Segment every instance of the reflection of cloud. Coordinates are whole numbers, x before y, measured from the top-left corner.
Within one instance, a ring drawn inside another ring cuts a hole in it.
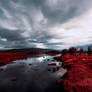
[[[2,40],[0,40],[1,47],[20,48],[30,47],[49,48],[67,48],[71,46],[73,46],[91,44],[91,24],[90,20],[92,17],[92,13],[87,11],[92,8],[91,7],[92,1],[90,0],[53,0],[53,3],[52,0],[9,0],[9,2],[6,2],[6,0],[1,0],[0,3],[0,36]]]

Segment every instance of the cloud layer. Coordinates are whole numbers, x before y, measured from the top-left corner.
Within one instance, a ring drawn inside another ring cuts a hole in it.
[[[24,48],[29,47],[48,48],[61,49],[71,47],[71,46],[86,45],[91,44],[91,31],[90,27],[92,23],[92,22],[89,22],[92,17],[91,8],[92,0],[9,0],[7,3],[7,0],[0,0],[0,43],[0,48]]]

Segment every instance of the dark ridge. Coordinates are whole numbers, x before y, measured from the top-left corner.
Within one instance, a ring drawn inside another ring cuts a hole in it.
[[[42,52],[53,51],[57,51],[59,50],[47,49],[35,48],[23,48],[21,49],[15,49],[3,50],[5,49],[1,50],[0,51],[1,52],[40,52],[38,51]]]

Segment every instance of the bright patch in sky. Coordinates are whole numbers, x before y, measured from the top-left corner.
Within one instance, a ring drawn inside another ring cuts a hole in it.
[[[74,46],[80,46],[92,44],[92,20],[91,22],[92,16],[92,10],[89,11],[85,13],[86,14],[80,16],[76,18],[70,19],[67,23],[61,24],[58,25],[53,28],[50,29],[53,30],[49,32],[55,37],[55,38],[48,41],[49,42],[54,42],[65,43],[61,45],[61,48],[68,48]]]

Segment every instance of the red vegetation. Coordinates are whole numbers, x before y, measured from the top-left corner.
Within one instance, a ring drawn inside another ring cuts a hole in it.
[[[32,64],[29,64],[29,66],[32,66]]]
[[[27,59],[27,54],[22,52],[18,52],[14,53],[0,53],[0,66],[2,66],[10,63],[11,65],[12,61],[24,59]]]
[[[91,52],[92,52],[91,50],[89,55],[89,53],[84,53],[86,52],[81,51],[81,55],[80,52],[76,54],[76,52],[72,53],[71,55],[71,52],[69,56],[68,54],[70,53],[66,54],[68,53],[64,53],[64,55],[57,57],[53,58],[57,60],[63,61],[62,64],[63,68],[66,68],[67,69],[67,73],[62,77],[64,79],[60,81],[61,80],[57,80],[57,83],[61,85],[61,87],[62,91],[67,92],[92,92],[92,56]]]
[[[92,92],[92,72],[89,68],[88,70],[88,66],[87,68],[86,66],[81,64],[79,65],[80,64],[76,64],[69,69],[68,70],[64,77],[64,80],[62,82],[64,86],[64,90],[67,92],[67,91],[70,92]]]
[[[60,51],[47,51],[49,52],[45,52],[45,54],[51,55],[55,55],[60,54]]]
[[[49,66],[53,65],[56,66],[56,63],[50,63],[52,64],[48,64],[48,66],[51,65]]]

